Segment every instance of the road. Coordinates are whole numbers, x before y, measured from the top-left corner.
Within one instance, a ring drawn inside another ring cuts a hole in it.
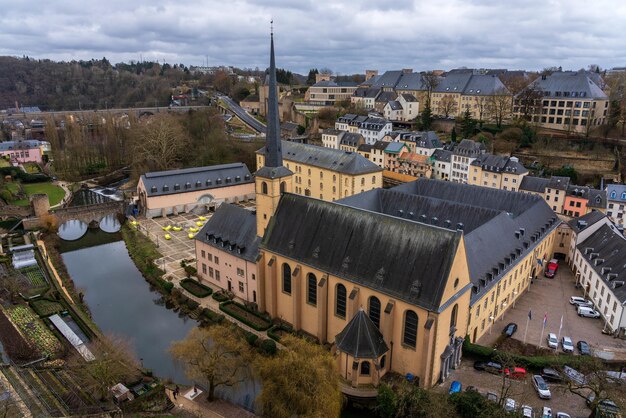
[[[69,114],[74,115],[91,115],[100,113],[111,114],[121,114],[134,112],[138,114],[147,113],[155,114],[164,111],[186,112],[190,110],[197,110],[209,108],[209,106],[178,106],[174,107],[162,106],[160,107],[149,107],[127,108],[117,108],[89,110],[76,110],[54,111],[48,111],[25,113],[14,113],[10,114],[6,113],[0,113],[0,119],[34,119],[49,116],[61,116]]]
[[[218,99],[222,100],[231,111],[240,119],[247,125],[256,131],[265,135],[266,131],[266,126],[255,118],[242,108],[233,100],[227,96],[218,96]]]

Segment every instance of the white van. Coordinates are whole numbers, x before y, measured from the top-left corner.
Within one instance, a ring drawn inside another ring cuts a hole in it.
[[[577,310],[578,315],[582,317],[598,318],[600,317],[600,313],[589,307],[579,306]]]

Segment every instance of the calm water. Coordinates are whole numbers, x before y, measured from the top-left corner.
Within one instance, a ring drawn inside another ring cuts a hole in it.
[[[83,291],[94,321],[105,334],[109,333],[122,336],[131,342],[138,358],[143,359],[143,366],[153,370],[156,375],[163,379],[169,378],[176,382],[186,384],[192,383],[185,377],[182,365],[175,364],[168,351],[172,342],[183,339],[197,323],[193,320],[183,317],[165,307],[158,292],[150,290],[149,285],[135,266],[127,251],[123,241],[110,242],[111,238],[119,234],[108,234],[101,231],[90,230],[81,240],[66,243],[72,250],[61,254],[69,273],[78,288]],[[217,395],[251,410],[260,389],[258,381],[248,381],[234,389],[226,388],[216,390]],[[99,239],[107,244],[95,245]],[[76,249],[82,242],[86,248]]]

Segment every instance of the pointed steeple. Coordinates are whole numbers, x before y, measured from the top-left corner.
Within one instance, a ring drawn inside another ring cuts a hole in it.
[[[268,103],[266,136],[265,163],[265,167],[278,167],[282,166],[282,154],[280,134],[280,128],[278,104],[276,73],[273,34],[273,28],[271,34],[271,50],[269,74],[269,82]]]

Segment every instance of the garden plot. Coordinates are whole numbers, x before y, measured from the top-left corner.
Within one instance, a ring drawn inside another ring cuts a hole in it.
[[[50,357],[54,357],[61,352],[62,348],[60,341],[55,336],[29,308],[23,305],[18,305],[7,308],[5,312],[11,321],[17,327],[19,331],[33,346],[37,347],[42,354]]]
[[[38,265],[35,265],[27,267],[18,270],[21,274],[28,278],[29,282],[33,288],[42,288],[47,286],[48,284],[44,275]]]

